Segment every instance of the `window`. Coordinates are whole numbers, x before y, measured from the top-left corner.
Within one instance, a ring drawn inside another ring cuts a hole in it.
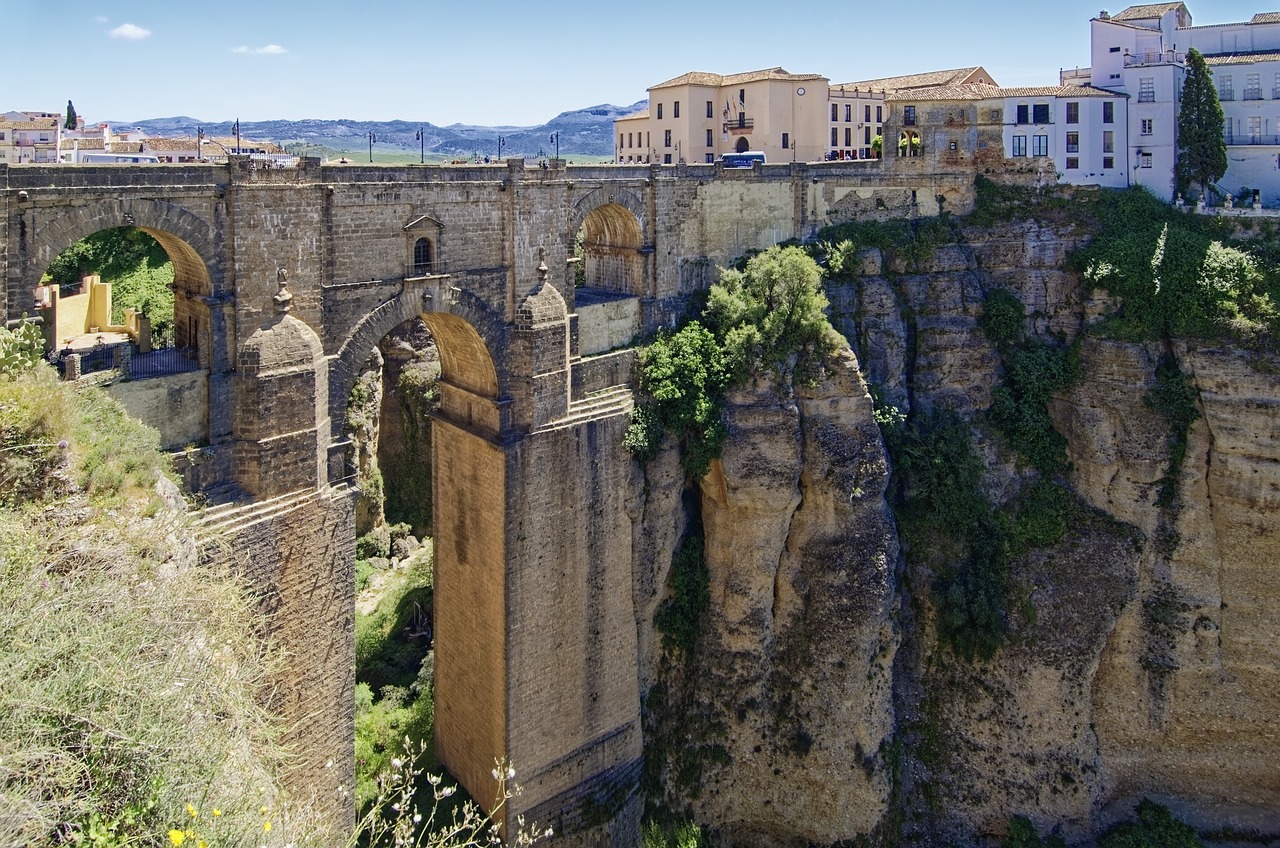
[[[672,155],[668,153],[663,155],[663,163],[668,165],[672,164]]]
[[[781,136],[781,147],[784,149],[789,149],[790,145],[789,143],[790,139],[789,133],[783,132]]]
[[[1050,113],[1048,104],[1035,104],[1032,109],[1033,115],[1033,124],[1042,125],[1050,123]]]
[[[1276,72],[1272,95],[1272,99],[1280,99],[1280,72]]]
[[[916,107],[913,105],[908,105],[903,107],[903,122],[905,126],[916,126]]]
[[[706,101],[706,118],[714,118],[713,110],[714,106],[713,101]]]
[[[1036,157],[1043,157],[1049,155],[1048,146],[1048,135],[1034,135],[1032,138],[1032,155]]]
[[[1102,122],[1107,124],[1114,123],[1114,102],[1110,101],[1104,101],[1102,105]]]
[[[709,128],[707,130],[706,128],[705,146],[710,148],[714,146],[713,134],[713,130]]]
[[[1153,135],[1153,119],[1149,118],[1142,118],[1140,124],[1140,135]]]
[[[846,104],[845,109],[844,118],[845,122],[852,122],[852,104]]]
[[[1250,144],[1258,144],[1262,141],[1261,137],[1262,133],[1261,116],[1248,116],[1246,122],[1246,130]]]
[[[864,106],[864,122],[869,123],[871,122],[871,107],[869,104]],[[1280,73],[1277,73],[1277,85],[1280,86]]]
[[[1079,102],[1068,102],[1066,105],[1066,123],[1071,124],[1075,124],[1079,123]]]
[[[1260,74],[1254,73],[1246,75],[1246,87],[1244,95],[1244,100],[1258,100],[1262,99],[1261,89]]]
[[[624,146],[623,143],[623,137],[620,133],[619,137],[618,146],[620,149]]]
[[[1144,77],[1139,79],[1139,102],[1155,102],[1154,82],[1154,78],[1148,77]]]
[[[852,127],[846,127],[844,133],[844,147],[851,147],[853,143],[852,138]]]
[[[1102,166],[1104,170],[1109,170],[1114,169],[1114,157],[1109,156],[1105,156],[1103,159],[1103,164]]]
[[[1019,104],[1016,108],[1016,123],[1020,125],[1028,124],[1030,121],[1030,115],[1029,106],[1025,104]]]
[[[664,131],[664,147],[669,148],[672,146],[672,131],[668,129]]]
[[[745,89],[739,89],[739,95],[738,99],[740,105],[745,106]]]
[[[1227,75],[1220,78],[1219,83],[1219,101],[1230,101],[1234,100],[1233,85],[1233,81],[1232,76]]]
[[[715,154],[711,153],[706,153],[704,159],[705,163],[714,163],[715,159]]]
[[[1067,157],[1065,166],[1067,170],[1079,170],[1079,157]]]
[[[990,112],[990,119],[991,123],[999,124],[1002,123],[1003,113],[1001,109],[992,109]]]
[[[1079,132],[1068,132],[1066,135],[1066,153],[1079,153]]]
[[[1119,46],[1114,46],[1109,48],[1109,52],[1112,53],[1119,53],[1121,49]]]
[[[656,116],[660,121],[663,117],[663,104],[658,102],[657,107],[657,114]]]
[[[834,148],[838,145],[838,128],[832,126],[831,131],[831,137],[830,146]]]
[[[432,245],[430,240],[426,238],[418,238],[414,245],[413,261],[414,273],[420,275],[430,273],[433,257]]]
[[[1139,156],[1139,168],[1146,168],[1148,169],[1152,167],[1152,153],[1141,153]]]
[[[1103,131],[1102,149],[1104,153],[1114,153],[1114,131]]]
[[[680,116],[680,101],[674,101],[673,106],[673,119],[678,119]]]
[[[876,105],[876,124],[882,123],[883,119],[883,107],[880,105]]]
[[[872,140],[872,130],[870,126],[864,127],[864,142],[862,143],[869,145]]]
[[[832,102],[831,107],[831,121],[834,122],[838,120],[838,105]]]
[[[1025,157],[1027,154],[1027,137],[1024,135],[1016,135],[1012,137],[1011,157]]]

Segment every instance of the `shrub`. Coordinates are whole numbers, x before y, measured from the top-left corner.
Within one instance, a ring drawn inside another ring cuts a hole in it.
[[[671,594],[656,611],[654,623],[663,636],[664,645],[669,649],[678,649],[686,655],[692,654],[701,626],[702,618],[710,604],[709,578],[704,555],[703,536],[689,535],[674,554],[668,584]]]
[[[1001,843],[1001,848],[1066,848],[1066,841],[1060,836],[1054,835],[1041,839],[1032,822],[1024,816],[1015,816],[1010,820],[1008,833]]]
[[[1098,841],[1099,848],[1201,848],[1202,844],[1193,828],[1175,818],[1167,808],[1144,797],[1136,806],[1137,822],[1120,822],[1105,833]]]

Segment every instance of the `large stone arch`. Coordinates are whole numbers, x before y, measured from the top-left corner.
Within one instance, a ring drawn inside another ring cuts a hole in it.
[[[447,387],[442,400],[442,414],[466,416],[467,410],[458,408],[468,396],[495,404],[506,395],[509,382],[506,329],[500,318],[472,293],[450,286],[447,280],[441,284],[410,286],[398,296],[374,309],[363,318],[332,359],[329,371],[329,412],[334,443],[340,442],[346,427],[346,408],[349,395],[371,351],[394,328],[415,317],[422,317],[436,340],[440,354],[442,384]],[[471,409],[473,419],[478,410]]]
[[[55,258],[78,240],[99,231],[127,226],[137,227],[155,238],[168,253],[174,265],[176,286],[179,282],[204,295],[220,294],[226,285],[222,272],[222,262],[214,226],[190,210],[167,201],[138,198],[115,198],[64,210],[38,210],[43,223],[28,233],[29,244],[17,282],[25,291],[35,289],[44,271]]]
[[[651,253],[651,237],[648,231],[648,214],[643,201],[631,191],[614,187],[601,187],[589,193],[575,203],[567,243],[573,244],[580,230],[584,231],[584,277],[586,286],[642,297],[647,289],[645,258]]]

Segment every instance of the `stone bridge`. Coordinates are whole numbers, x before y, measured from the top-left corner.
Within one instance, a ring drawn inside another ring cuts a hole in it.
[[[436,543],[436,754],[478,800],[490,798],[495,757],[514,763],[524,792],[508,810],[557,827],[566,843],[636,844],[642,748],[638,657],[651,628],[634,580],[633,528],[626,501],[636,469],[621,444],[630,411],[631,341],[675,322],[690,294],[709,285],[716,269],[750,249],[811,235],[824,223],[867,215],[908,216],[969,205],[973,175],[912,172],[867,162],[776,165],[728,172],[713,165],[524,168],[520,161],[484,166],[323,166],[315,159],[287,171],[256,170],[235,157],[227,166],[0,166],[0,263],[5,315],[13,323],[31,311],[34,290],[51,261],[78,239],[102,229],[130,225],[154,235],[173,260],[177,341],[197,350],[203,379],[154,402],[161,425],[179,408],[197,411],[198,428],[169,446],[200,445],[178,454],[192,490],[239,492],[240,498],[206,511],[205,531],[230,543],[209,546],[209,559],[228,559],[254,582],[292,662],[276,693],[299,751],[294,782],[333,804],[339,784],[353,785],[353,503],[344,422],[350,389],[378,341],[403,322],[421,315],[438,343],[441,362],[441,407],[432,427]]]

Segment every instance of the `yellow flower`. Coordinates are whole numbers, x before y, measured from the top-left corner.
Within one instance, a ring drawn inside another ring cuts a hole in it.
[[[264,805],[260,808],[260,812],[265,815],[268,812],[269,808],[267,805]]]
[[[186,835],[182,830],[172,829],[168,831],[169,839],[173,846],[181,846],[186,839]]]
[[[194,818],[198,816],[198,811],[192,804],[188,803],[186,806],[186,810],[190,816]]]
[[[214,808],[211,814],[215,817],[219,817],[222,815],[222,811],[218,808]]]
[[[271,823],[268,821],[264,821],[263,826],[263,831],[268,833],[271,829]]]
[[[204,839],[197,840],[196,848],[207,848],[207,844]]]

